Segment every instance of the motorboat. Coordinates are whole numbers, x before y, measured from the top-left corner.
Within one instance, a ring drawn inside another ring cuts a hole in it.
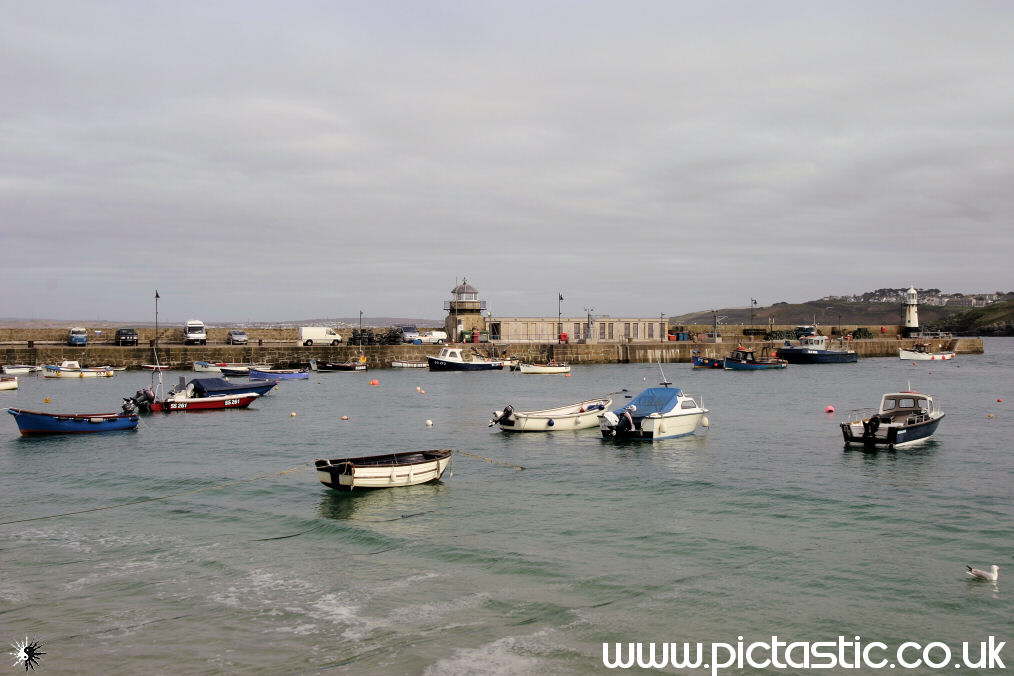
[[[869,416],[863,410],[851,411],[848,419],[840,425],[846,446],[862,446],[866,448],[884,448],[891,449],[926,440],[934,434],[945,414],[940,409],[933,396],[910,390],[883,394],[879,409]]]
[[[725,369],[724,359],[720,358],[699,355],[699,351],[694,351],[691,358],[692,367],[696,369]]]
[[[785,345],[777,350],[777,358],[795,364],[851,363],[858,362],[858,354],[852,349],[828,349],[828,337],[819,335],[809,335],[799,337],[799,345],[791,345],[790,341],[785,341]]]
[[[940,352],[930,352],[930,346],[926,343],[916,343],[910,351],[899,347],[899,358],[903,360],[910,360],[914,361],[927,360],[950,360],[954,358],[956,353],[952,351]]]
[[[223,369],[229,369],[233,374],[240,372],[247,374],[251,368],[261,368],[270,369],[271,365],[267,364],[230,363],[221,362],[194,361],[193,364],[193,371],[198,372],[223,373]]]
[[[520,363],[518,371],[523,374],[563,374],[571,372],[571,367],[567,364],[552,360],[542,364],[538,364]]]
[[[18,388],[18,381],[17,376],[2,375],[4,376],[0,376],[0,390],[13,390]]]
[[[380,455],[314,460],[318,478],[323,485],[338,490],[352,490],[356,488],[386,488],[415,485],[439,480],[451,461],[452,450],[427,450],[391,453]]]
[[[251,368],[248,374],[251,379],[270,380],[297,379],[309,379],[309,372],[304,369],[257,369]]]
[[[675,388],[663,378],[662,386],[645,389],[624,406],[613,411],[606,411],[598,416],[600,431],[605,439],[626,439],[657,440],[693,434],[700,425],[709,426],[707,415],[709,411],[703,407],[699,399],[685,394],[681,388]]]
[[[182,391],[188,387],[192,387],[192,395],[198,397],[203,397],[225,395],[231,395],[252,392],[262,396],[268,393],[279,384],[277,380],[256,380],[243,383],[236,383],[220,378],[194,378],[188,382],[185,377],[181,376],[175,390]]]
[[[444,347],[437,356],[427,356],[428,365],[431,371],[467,371],[500,370],[504,369],[504,362],[500,360],[493,360],[474,356],[466,360],[462,355],[462,348]]]
[[[427,361],[423,360],[395,360],[391,362],[391,368],[426,368],[428,365]]]
[[[314,359],[310,361],[310,370],[319,372],[356,371],[367,371],[367,365],[365,356],[357,359],[349,360],[342,362],[318,362]]]
[[[19,364],[14,365],[6,365],[0,368],[5,375],[25,375],[30,373],[34,373],[42,371],[43,367],[39,366]]]
[[[22,436],[58,434],[100,433],[108,431],[131,430],[137,427],[139,418],[135,412],[125,404],[123,413],[118,413],[58,414],[11,408],[6,411],[14,417]]]
[[[509,403],[501,410],[493,411],[489,426],[498,425],[502,431],[530,432],[540,432],[558,430],[574,430],[591,428],[598,425],[599,414],[612,404],[612,399],[607,397],[583,401],[550,409],[523,411],[516,411]]]
[[[726,357],[723,362],[723,365],[726,370],[758,370],[785,369],[789,363],[786,360],[761,357],[757,358],[754,351],[740,346]]]
[[[75,378],[98,377],[113,377],[116,372],[105,367],[95,368],[82,368],[78,361],[63,361],[60,366],[50,365],[44,366],[44,377],[49,378]]]
[[[158,399],[155,393],[152,389],[139,390],[133,398],[125,398],[125,401],[132,402],[140,410],[147,413],[185,411],[216,410],[247,407],[261,395],[253,391],[233,392],[211,395],[205,393],[191,381],[182,388],[170,391],[163,399]]]

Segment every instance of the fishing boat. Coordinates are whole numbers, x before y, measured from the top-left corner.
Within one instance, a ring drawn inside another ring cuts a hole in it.
[[[537,364],[521,363],[519,366],[519,372],[523,374],[562,374],[571,372],[571,367],[567,364],[550,360],[544,364]]]
[[[535,432],[587,429],[597,426],[600,413],[612,404],[612,399],[607,397],[583,401],[559,407],[549,409],[525,411],[516,411],[509,403],[501,410],[493,411],[489,426],[498,425],[502,431]]]
[[[315,460],[315,464],[318,478],[323,485],[338,490],[351,490],[357,488],[385,488],[415,485],[439,480],[451,461],[452,450],[427,450],[402,452],[379,455]]]
[[[14,365],[4,365],[1,370],[4,374],[11,375],[24,375],[37,372],[42,371],[44,367],[31,365],[18,364]]]
[[[499,360],[492,360],[474,356],[466,360],[462,355],[462,349],[446,347],[436,356],[428,356],[427,360],[430,371],[469,371],[500,370],[504,369],[504,362]]]
[[[858,361],[858,354],[852,349],[842,349],[836,350],[828,348],[826,336],[816,335],[800,336],[799,345],[791,345],[790,341],[785,341],[785,345],[777,350],[777,358],[785,360],[790,363],[799,364],[848,363],[854,363]]]
[[[235,374],[239,372],[247,374],[251,368],[259,368],[270,369],[271,365],[267,364],[230,363],[221,362],[194,361],[192,369],[196,372],[223,373],[223,369],[228,369]]]
[[[75,378],[98,377],[113,377],[115,372],[107,368],[82,368],[78,361],[63,361],[60,366],[48,365],[44,366],[44,377],[49,378]]]
[[[14,417],[22,435],[26,436],[54,434],[98,433],[108,431],[131,430],[137,427],[139,419],[135,412],[81,414],[56,414],[11,408],[6,411]]]
[[[739,346],[724,359],[723,365],[726,370],[758,370],[785,369],[789,363],[785,360],[781,359],[763,358],[765,357],[757,358],[753,350],[749,350],[743,347]]]
[[[725,369],[724,359],[720,358],[710,357],[700,355],[698,351],[695,350],[692,356],[691,360],[693,368],[716,369]]]
[[[251,379],[270,380],[297,379],[309,379],[309,372],[304,369],[257,369],[251,368],[248,374]]]
[[[125,399],[132,402],[143,412],[150,413],[161,412],[217,410],[247,407],[261,395],[249,391],[216,395],[203,395],[194,387],[193,383],[189,383],[181,389],[171,391],[160,401],[152,389],[139,390],[133,398]]]
[[[840,425],[846,446],[862,446],[866,448],[882,448],[893,449],[926,440],[934,434],[945,414],[940,409],[933,396],[910,390],[884,394],[878,410],[869,416],[863,410],[851,411],[848,419]]]
[[[707,410],[698,399],[686,394],[679,388],[673,388],[662,372],[661,387],[646,388],[624,406],[613,411],[606,411],[598,416],[600,430],[604,439],[626,439],[657,440],[693,434],[700,425],[708,426]]]
[[[18,388],[18,381],[17,376],[11,376],[5,375],[0,377],[0,390],[13,390]]]
[[[423,360],[419,360],[415,361],[411,360],[395,360],[391,362],[391,368],[426,368],[428,365],[427,361]]]
[[[910,360],[914,361],[925,360],[950,360],[954,358],[956,353],[952,351],[934,353],[929,351],[930,346],[926,343],[916,343],[910,351],[899,347],[899,358],[903,360]]]
[[[367,371],[367,364],[364,356],[358,359],[341,362],[318,362],[314,359],[310,361],[310,368],[312,371],[323,372],[351,371]]]

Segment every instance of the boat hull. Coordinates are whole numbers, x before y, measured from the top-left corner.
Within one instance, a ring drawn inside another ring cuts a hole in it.
[[[899,349],[899,359],[906,360],[919,361],[923,360],[927,361],[950,360],[954,358],[956,353],[952,352],[936,353],[925,353],[901,349]]]
[[[445,360],[435,357],[427,357],[428,364],[430,371],[476,371],[499,370],[503,370],[503,362],[461,362]]]
[[[858,353],[834,350],[823,350],[801,347],[787,347],[777,350],[777,357],[793,364],[816,364],[839,363],[858,363]]]
[[[102,433],[100,432],[131,430],[137,427],[140,418],[135,414],[52,414],[14,409],[8,409],[8,413],[13,415],[22,435],[29,436],[60,434]]]
[[[18,389],[18,381],[16,376],[11,376],[0,379],[0,390],[13,390]]]
[[[23,375],[42,370],[38,367],[26,365],[8,365],[2,367],[2,373],[9,375]]]
[[[908,446],[926,440],[934,435],[944,415],[940,415],[939,417],[916,424],[889,428],[884,436],[863,434],[863,429],[861,424],[840,423],[846,446],[861,446],[867,448],[880,448],[891,449]]]
[[[149,412],[163,412],[219,410],[248,407],[259,395],[252,393],[245,394],[192,398],[169,399],[148,404],[147,408]]]
[[[411,452],[374,456],[315,461],[318,478],[323,485],[336,490],[348,491],[365,488],[375,489],[411,486],[439,480],[451,461],[452,452],[448,450],[434,451]]]
[[[721,369],[725,368],[723,359],[708,357],[693,356],[692,359],[692,364],[693,368]]]
[[[724,361],[724,370],[731,370],[752,371],[756,370],[775,370],[787,368],[787,363],[770,363],[744,362],[726,358]]]
[[[392,361],[390,365],[394,368],[425,368],[429,365],[424,361]]]
[[[88,369],[74,370],[64,369],[60,367],[47,367],[43,377],[50,378],[79,378],[102,377],[113,377],[116,373],[112,370],[98,369]]]
[[[622,439],[654,441],[685,436],[695,433],[697,428],[702,424],[704,418],[708,411],[702,410],[698,412],[655,417],[640,418],[638,428],[622,431],[610,429],[601,429],[603,438],[610,439]]]
[[[562,374],[571,372],[571,367],[568,365],[552,366],[532,364],[526,364],[522,363],[519,368],[521,374]]]
[[[248,376],[252,379],[269,380],[309,379],[309,372],[305,371],[263,371],[254,369],[250,369]]]

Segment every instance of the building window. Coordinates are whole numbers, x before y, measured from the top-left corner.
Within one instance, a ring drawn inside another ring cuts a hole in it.
[[[647,338],[651,339],[654,338],[654,324],[650,322],[647,326]]]
[[[631,334],[631,326],[629,322],[625,322],[624,325],[624,336],[625,338],[629,338]]]
[[[638,339],[639,335],[639,323],[634,322],[636,323],[633,323],[633,337]]]
[[[586,338],[590,337],[589,333],[588,324],[587,322],[586,322],[582,324],[582,336]]]
[[[580,330],[580,324],[579,322],[575,322],[573,326],[573,336],[575,339],[580,338],[581,335]]]
[[[613,340],[614,336],[614,325],[611,321],[608,325],[608,338]]]
[[[600,323],[599,326],[599,339],[605,339],[606,337],[606,324],[604,323]]]

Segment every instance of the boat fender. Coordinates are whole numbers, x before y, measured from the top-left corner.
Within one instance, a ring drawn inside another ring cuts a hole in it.
[[[587,412],[585,411],[587,410],[583,407],[581,407],[578,412],[581,413]]]
[[[555,421],[552,419],[548,419],[547,422],[547,426],[550,427],[551,427],[555,426]]]
[[[96,417],[91,417],[93,418],[89,418],[89,422],[97,424],[97,423],[101,423],[105,422],[108,418]]]
[[[702,426],[706,427],[710,427],[710,421],[708,417],[704,416],[701,421]]]

